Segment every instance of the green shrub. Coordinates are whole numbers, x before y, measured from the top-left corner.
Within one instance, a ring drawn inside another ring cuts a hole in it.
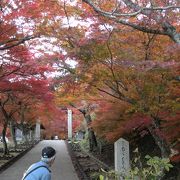
[[[129,172],[128,175],[118,174],[117,172],[113,171],[107,172],[103,170],[100,172],[97,179],[102,180],[119,180],[121,176],[123,178],[121,179],[128,180],[158,180],[163,176],[165,171],[169,171],[173,166],[170,164],[170,160],[167,158],[160,158],[156,156],[154,157],[152,157],[148,155],[145,156],[147,166],[142,168],[136,167],[132,168]],[[134,162],[136,163],[138,159],[135,159]]]

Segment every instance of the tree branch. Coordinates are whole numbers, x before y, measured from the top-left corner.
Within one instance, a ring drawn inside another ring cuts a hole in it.
[[[130,0],[123,0],[123,1],[126,5],[128,7],[135,11],[136,12],[130,13],[120,13],[114,12],[116,11],[110,12],[104,11],[97,6],[90,0],[83,0],[83,2],[84,2],[92,7],[94,11],[103,16],[116,22],[133,28],[140,31],[148,33],[163,35],[169,36],[173,41],[179,44],[180,44],[180,33],[177,33],[175,27],[173,26],[168,22],[163,22],[163,17],[158,12],[156,16],[151,16],[151,19],[155,20],[157,23],[158,24],[162,23],[162,30],[151,28],[139,25],[139,24],[132,23],[130,22],[126,19],[118,18],[121,16],[125,17],[129,16],[130,17],[139,15],[137,14],[142,14],[146,16],[150,16],[152,12],[157,11],[155,12],[163,11],[171,9],[180,9],[180,7],[179,6],[175,6],[157,7],[140,7],[138,4],[134,3]]]
[[[128,103],[133,104],[135,103],[134,100],[124,96],[117,96],[111,93],[110,93],[107,91],[103,89],[99,88],[98,87],[94,85],[94,86],[97,90],[106,94],[110,95],[110,96],[120,100],[124,101]]]
[[[14,38],[5,42],[1,42],[0,45],[0,50],[6,50],[19,45],[22,44],[27,41],[33,39],[37,38],[39,36],[27,36],[21,39],[14,39]],[[12,43],[14,44],[11,44]]]

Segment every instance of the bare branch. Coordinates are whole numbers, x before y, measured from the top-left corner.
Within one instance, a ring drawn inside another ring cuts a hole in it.
[[[10,72],[3,73],[0,77],[0,80],[3,79],[3,78],[8,76],[16,72],[22,68],[20,67],[16,68],[15,70],[13,70]]]
[[[142,8],[133,3],[130,3],[130,1],[126,0],[123,1],[129,6],[135,10],[136,10],[136,12],[128,13],[117,13],[117,8],[111,12],[108,12],[104,11],[96,6],[91,0],[83,0],[83,1],[91,6],[96,12],[101,13],[108,16],[117,16],[115,17],[124,16],[129,16],[133,17],[141,13],[143,14],[146,10],[151,11],[160,11],[172,9],[180,9],[180,6],[173,6],[171,5],[172,6],[160,7],[142,7]]]
[[[0,45],[0,50],[4,50],[9,49],[13,47],[17,46],[24,43],[25,42],[29,40],[37,38],[39,36],[27,36],[21,39],[14,39],[14,38],[5,42],[1,42]]]
[[[116,95],[105,90],[97,87],[96,85],[93,85],[97,90],[106,94],[117,99],[127,102],[131,104],[134,104],[135,103],[134,100],[124,96],[119,96],[119,93],[117,97]]]
[[[113,12],[110,12],[104,11],[94,4],[93,1],[89,0],[83,0],[83,2],[84,2],[92,7],[94,11],[101,15],[102,16],[107,17],[107,18],[112,20],[115,22],[128,26],[140,31],[153,34],[165,35],[170,37],[173,41],[179,44],[180,44],[180,33],[177,33],[175,27],[173,26],[168,22],[163,22],[162,24],[163,16],[160,13],[160,11],[163,11],[171,9],[180,9],[180,6],[176,6],[170,5],[163,7],[153,7],[155,6],[149,7],[141,7],[137,4],[133,2],[130,0],[123,0],[127,7],[131,8],[131,9],[136,12],[128,13],[117,13],[116,10],[113,10]],[[147,27],[140,25],[137,23],[132,23],[128,21],[127,17],[131,17],[136,16],[139,14],[142,14],[146,16],[150,16],[152,12],[155,12],[155,10],[157,14],[158,15],[150,17],[154,20],[159,24],[161,23],[161,28],[162,30],[151,28],[153,27]],[[127,18],[125,19],[121,18],[123,17]]]

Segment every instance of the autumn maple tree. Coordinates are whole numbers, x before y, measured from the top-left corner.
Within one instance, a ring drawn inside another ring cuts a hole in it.
[[[37,111],[38,107],[39,106],[35,107],[33,103],[38,104],[38,102],[50,103],[53,96],[50,91],[48,79],[44,79],[44,74],[42,77],[41,75],[42,71],[38,68],[37,63],[36,66],[30,68],[29,66],[24,65],[24,67],[22,66],[23,62],[21,61],[22,68],[20,68],[20,70],[15,73],[11,73],[10,75],[6,76],[3,77],[0,83],[1,103],[1,109],[3,125],[3,135],[5,141],[5,137],[7,126],[9,126],[12,128],[16,127],[21,128],[25,137],[28,132],[27,133],[24,129],[24,125],[31,124],[35,122],[35,120],[39,118],[39,116],[37,112],[35,115],[33,108]],[[43,68],[43,71],[47,69],[48,68]],[[30,113],[31,118],[28,118],[28,117]],[[40,66],[42,70],[42,66],[40,65]],[[15,132],[11,129],[12,131],[10,132]],[[5,145],[7,143],[4,141]],[[18,63],[15,64],[18,66]],[[14,135],[13,138],[15,140]]]
[[[65,118],[58,119],[59,110],[52,104],[53,96],[51,92],[52,85],[46,75],[54,69],[49,67],[53,65],[54,59],[62,60],[63,66],[64,68],[66,64],[60,47],[52,56],[51,50],[55,47],[61,46],[62,44],[66,46],[66,41],[71,42],[72,40],[67,31],[68,28],[61,28],[63,25],[63,17],[68,18],[66,14],[71,8],[67,6],[65,1],[60,2],[34,1],[27,1],[21,0],[19,1],[4,1],[0,3],[0,15],[1,19],[0,26],[1,31],[0,36],[0,49],[1,53],[0,68],[0,81],[1,111],[1,124],[3,127],[3,142],[5,146],[4,153],[8,153],[6,141],[5,139],[7,127],[10,127],[15,146],[17,146],[14,135],[14,128],[17,127],[21,129],[26,140],[27,140],[26,136],[31,125],[35,123],[36,120],[40,118],[44,124],[48,125],[49,120],[54,121],[56,125],[56,131],[58,128],[57,124],[62,124],[62,129],[66,128],[66,123],[59,123],[58,121],[63,122]],[[50,50],[46,45],[49,43],[51,47]],[[38,50],[37,46],[41,46]],[[53,132],[53,128],[49,131]]]
[[[177,73],[178,66],[179,34],[178,17],[179,7],[176,1],[166,2],[158,1],[149,3],[148,1],[139,2],[123,1],[123,3],[112,1],[83,1],[86,3],[81,3],[77,2],[76,7],[76,18],[81,22],[87,22],[91,25],[85,25],[77,28],[70,25],[70,18],[73,17],[73,5],[70,10],[63,5],[61,9],[65,16],[68,22],[66,27],[62,28],[62,32],[66,35],[56,33],[57,43],[67,52],[56,58],[56,64],[62,74],[57,81],[57,86],[60,99],[65,95],[74,96],[78,99],[84,99],[84,93],[90,93],[99,98],[103,93],[107,94],[116,99],[128,104],[131,114],[124,117],[124,123],[133,117],[142,117],[145,123],[148,118],[148,125],[149,131],[162,151],[162,156],[169,156],[170,148],[165,139],[161,134],[162,120],[161,116],[169,107],[169,117],[173,113],[177,113],[176,105],[178,100],[172,96],[174,92],[168,87],[175,87],[170,85],[176,83],[178,75],[172,75],[172,69],[175,68]],[[65,61],[72,58],[77,63],[75,68],[70,67]],[[49,35],[56,31],[48,29]],[[100,128],[98,121],[93,122]],[[140,124],[136,121],[137,126]],[[177,143],[177,135],[175,140]],[[173,40],[172,42],[168,37]]]
[[[157,143],[162,151],[162,156],[166,156],[171,152],[168,149],[164,139],[162,135],[158,140],[160,133],[157,132],[161,129],[159,125],[162,123],[161,114],[164,111],[171,113],[177,113],[177,96],[174,94],[178,92],[178,86],[176,88],[176,73],[172,74],[172,69],[178,69],[178,65],[177,60],[175,55],[175,61],[170,62],[162,62],[156,61],[154,62],[149,59],[144,62],[143,58],[147,58],[147,54],[142,52],[140,55],[136,54],[133,58],[133,54],[126,56],[126,54],[120,54],[118,59],[117,57],[116,50],[108,48],[114,46],[114,42],[108,46],[107,50],[102,47],[102,51],[107,52],[107,56],[104,52],[105,58],[103,60],[99,48],[97,52],[95,46],[88,47],[91,51],[93,55],[92,59],[88,59],[91,66],[88,73],[92,75],[87,75],[87,79],[90,85],[94,89],[96,89],[102,93],[105,93],[115,98],[125,102],[131,105],[133,110],[129,112],[135,114],[136,112],[140,112],[147,116],[148,119],[153,119],[152,124],[148,126],[150,132],[155,139]],[[148,57],[151,58],[151,54],[153,51],[151,48],[151,52]],[[130,57],[134,59],[133,61],[128,60]],[[170,90],[175,88],[177,91],[172,91]],[[153,59],[157,57],[152,54]],[[168,58],[166,53],[164,59]],[[126,48],[122,52],[126,53]],[[178,123],[178,117],[175,121]],[[117,50],[121,51],[121,47]],[[95,61],[92,61],[93,57]],[[138,126],[138,121],[136,125]],[[117,130],[116,132],[121,132]],[[159,60],[159,57],[156,59]]]
[[[149,123],[148,125],[149,131],[154,138],[161,151],[163,157],[167,157],[170,152],[170,148],[165,139],[161,134],[162,128],[164,125],[162,115],[164,111],[169,111],[169,117],[173,113],[177,113],[177,98],[174,97],[170,87],[175,87],[169,84],[174,84],[177,80],[178,75],[172,74],[172,69],[178,69],[178,53],[179,47],[164,36],[157,36],[160,35],[168,35],[164,28],[160,27],[159,24],[152,23],[149,19],[147,21],[144,16],[137,22],[130,17],[129,20],[126,20],[127,24],[131,22],[137,23],[136,25],[141,28],[146,27],[143,32],[132,30],[128,26],[122,27],[122,23],[104,18],[93,16],[91,13],[92,23],[89,30],[89,34],[77,42],[75,52],[73,49],[68,51],[78,63],[77,67],[75,71],[67,68],[72,75],[71,80],[74,78],[75,84],[82,88],[82,83],[84,83],[84,91],[89,92],[97,90],[101,93],[100,94],[104,93],[129,104],[131,110],[132,116],[127,116],[124,121],[138,115],[144,117],[144,120],[148,119]],[[172,19],[165,15],[163,22],[167,25],[165,19],[174,23],[178,31],[178,24],[173,21],[177,18]],[[104,2],[100,6],[108,10],[112,8],[112,4]],[[176,14],[178,10],[178,6],[174,5],[173,7],[167,8],[167,10],[172,8],[174,13]],[[152,11],[155,11],[156,17],[161,16],[156,6]],[[118,8],[114,8],[114,13],[119,17],[116,12],[119,10],[117,5]],[[124,9],[128,14],[128,10],[124,6]],[[69,87],[73,88],[72,83]],[[159,31],[154,32],[157,28]],[[103,120],[100,124],[105,123]],[[137,14],[141,13],[141,9]],[[95,11],[102,15],[99,11]],[[171,49],[172,45],[175,49]],[[161,51],[161,55],[157,53]],[[100,127],[97,122],[98,129]],[[177,135],[175,140],[177,143]],[[153,15],[147,18],[152,18]],[[150,26],[151,31],[148,31]],[[136,124],[138,127],[138,122]]]
[[[39,62],[35,59],[35,55],[30,48],[27,42],[36,38],[40,36],[36,28],[34,23],[40,20],[40,9],[33,13],[35,7],[39,7],[36,2],[22,1],[2,1],[0,4],[0,15],[1,19],[0,26],[1,31],[0,36],[0,51],[1,55],[0,60],[0,79],[1,113],[1,123],[3,126],[3,142],[5,146],[5,155],[7,152],[7,147],[6,143],[5,138],[7,127],[16,126],[18,122],[28,121],[28,116],[25,116],[25,109],[28,108],[28,111],[33,108],[33,106],[22,101],[22,95],[32,97],[37,100],[47,99],[48,102],[52,97],[49,92],[49,84],[48,80],[45,76],[44,72],[49,72],[50,68],[45,61],[41,62],[39,57]],[[33,119],[38,118],[37,114]],[[33,114],[31,114],[31,119],[33,118]],[[12,133],[15,131],[11,131]]]

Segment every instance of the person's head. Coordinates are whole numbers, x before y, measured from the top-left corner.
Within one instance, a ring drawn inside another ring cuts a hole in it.
[[[52,165],[55,159],[55,155],[56,153],[55,149],[49,146],[48,146],[42,149],[42,151],[41,161],[42,161],[46,163],[50,166]]]

